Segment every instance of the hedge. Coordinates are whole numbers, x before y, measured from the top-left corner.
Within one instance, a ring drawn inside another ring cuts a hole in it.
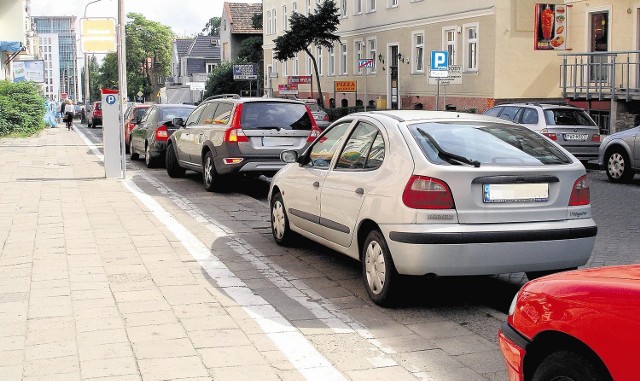
[[[15,135],[28,136],[44,129],[45,100],[36,84],[31,82],[26,82],[14,83],[7,81],[0,81],[0,136]]]

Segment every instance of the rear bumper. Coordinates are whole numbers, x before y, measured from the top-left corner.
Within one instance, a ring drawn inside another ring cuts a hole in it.
[[[599,148],[600,144],[598,143],[587,145],[582,145],[562,144],[560,145],[568,151],[578,159],[582,161],[589,161],[598,159]]]
[[[242,157],[243,160],[239,163],[233,164],[226,164],[223,158],[217,157],[215,160],[216,169],[220,175],[235,173],[260,174],[266,174],[270,175],[274,174],[287,164],[283,162],[278,158],[254,157]]]

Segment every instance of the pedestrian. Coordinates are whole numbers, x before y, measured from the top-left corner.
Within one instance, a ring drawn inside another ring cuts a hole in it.
[[[71,130],[72,123],[74,118],[75,108],[72,101],[68,98],[65,102],[64,111],[63,116],[64,114],[64,119],[66,123],[68,131],[69,130]]]

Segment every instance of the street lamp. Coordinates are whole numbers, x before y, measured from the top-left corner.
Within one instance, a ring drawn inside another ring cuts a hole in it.
[[[84,55],[84,90],[85,94],[84,98],[85,102],[85,111],[91,104],[90,96],[89,81],[88,57],[88,56],[85,52]],[[90,4],[98,2],[103,0],[92,0],[85,5],[84,14],[85,20],[87,16],[87,8]]]

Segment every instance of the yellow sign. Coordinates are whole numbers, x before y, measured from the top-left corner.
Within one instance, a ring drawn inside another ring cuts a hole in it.
[[[335,92],[356,92],[357,90],[357,81],[334,81],[334,84]]]
[[[117,51],[116,28],[116,20],[113,18],[83,18],[80,20],[81,38],[81,48],[83,53],[112,53]]]

